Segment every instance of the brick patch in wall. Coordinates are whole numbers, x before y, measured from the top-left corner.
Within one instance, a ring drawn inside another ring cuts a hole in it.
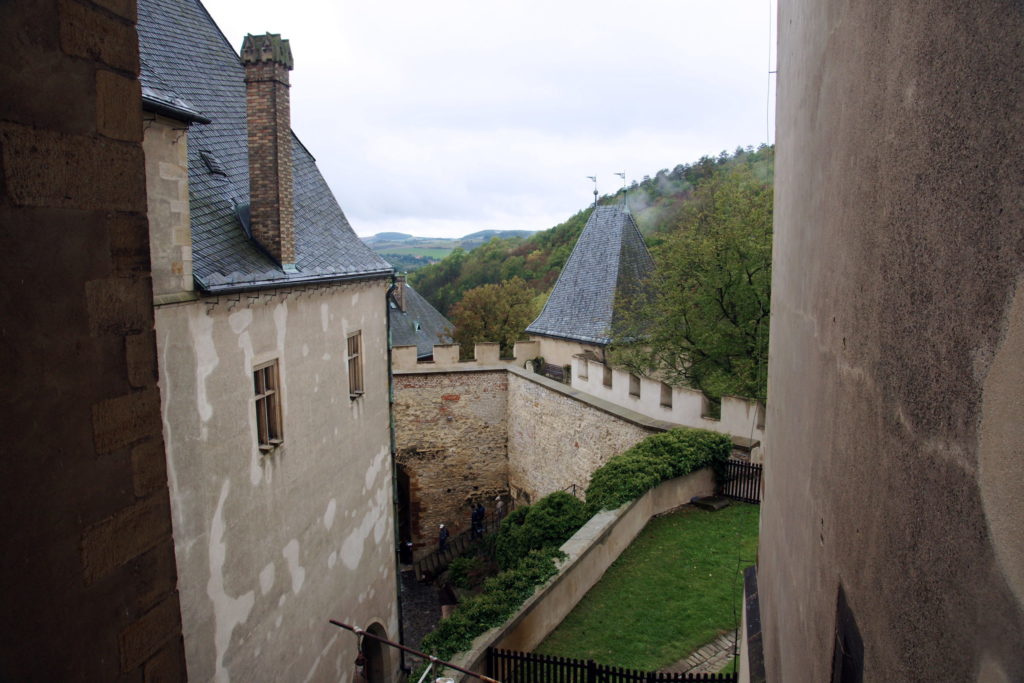
[[[85,530],[82,539],[82,551],[85,583],[90,584],[110,573],[113,569],[124,564],[169,537],[171,533],[169,501],[163,496],[155,496],[123,509]]]
[[[95,447],[97,454],[109,453],[152,436],[159,436],[162,432],[159,389],[153,388],[127,394],[97,403],[92,409]]]
[[[158,651],[162,645],[181,632],[181,618],[176,594],[172,594],[147,613],[123,630],[120,637],[121,647],[121,667],[123,672],[128,672],[138,667]]]

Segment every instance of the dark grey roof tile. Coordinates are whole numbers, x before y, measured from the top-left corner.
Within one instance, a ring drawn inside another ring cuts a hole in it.
[[[624,206],[598,206],[589,219],[561,273],[541,313],[526,329],[529,333],[602,345],[609,344],[617,297],[629,291],[649,276],[654,267],[653,260],[631,215]]]

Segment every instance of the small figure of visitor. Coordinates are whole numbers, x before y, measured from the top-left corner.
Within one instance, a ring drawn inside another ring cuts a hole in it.
[[[446,551],[448,548],[449,531],[444,524],[440,524],[439,531],[438,541],[438,545],[439,551]]]
[[[474,539],[478,537],[478,520],[479,516],[478,507],[470,503],[471,513],[470,534],[470,538]]]
[[[474,531],[477,538],[482,538],[484,534],[486,511],[484,505],[479,501],[474,509],[473,517],[474,515]]]
[[[504,502],[500,496],[495,497],[495,516],[496,520],[500,521],[504,517],[505,511],[505,506]]]

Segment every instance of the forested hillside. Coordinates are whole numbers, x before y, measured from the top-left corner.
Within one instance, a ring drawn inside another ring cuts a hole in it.
[[[557,226],[527,237],[495,238],[469,252],[458,248],[439,262],[419,268],[409,276],[410,283],[445,315],[450,315],[453,307],[470,290],[488,284],[498,284],[519,277],[538,295],[549,293],[593,209],[587,207]],[[631,184],[625,191],[625,199],[650,247],[655,250],[685,219],[687,205],[693,198],[696,187],[719,170],[728,173],[731,169],[746,168],[756,177],[770,183],[774,158],[774,147],[763,146],[759,148],[737,148],[734,153],[723,152],[716,157],[703,157],[696,162],[678,165],[672,169],[664,169]],[[623,189],[613,194],[600,197],[598,203],[605,204],[623,201]]]

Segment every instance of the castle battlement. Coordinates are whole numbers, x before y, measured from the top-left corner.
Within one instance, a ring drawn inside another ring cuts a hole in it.
[[[752,447],[764,440],[764,406],[756,400],[732,396],[723,396],[718,414],[714,414],[712,405],[700,390],[671,386],[652,378],[635,375],[624,368],[609,366],[580,354],[573,357],[571,366],[567,366],[564,384],[574,390],[653,419],[682,426],[706,429],[730,435],[737,445]],[[531,361],[540,357],[540,343],[534,340],[515,343],[513,358],[500,359],[499,343],[476,343],[472,359],[460,360],[459,344],[434,345],[432,361],[418,361],[416,346],[395,346],[392,351],[392,370],[397,374],[421,372],[459,372],[506,366],[533,369]]]

